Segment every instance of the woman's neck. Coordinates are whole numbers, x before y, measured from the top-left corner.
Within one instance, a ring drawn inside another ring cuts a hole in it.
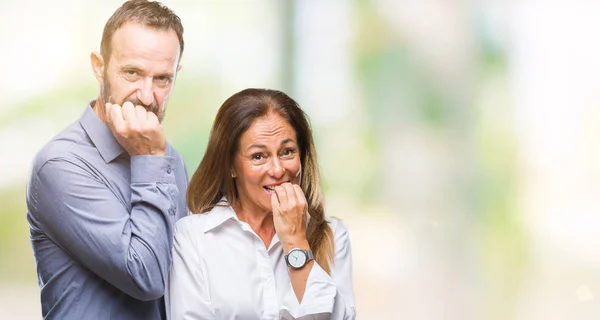
[[[261,239],[265,245],[266,248],[268,249],[271,242],[275,233],[275,229],[273,220],[273,216],[271,212],[261,212],[253,211],[249,210],[243,206],[238,202],[234,208],[234,210],[239,220],[247,223],[252,229]]]

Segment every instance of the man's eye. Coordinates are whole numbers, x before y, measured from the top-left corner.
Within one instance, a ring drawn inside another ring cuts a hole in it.
[[[263,157],[263,155],[261,154],[253,154],[252,157],[253,160],[261,160]]]
[[[126,74],[130,76],[134,76],[137,75],[137,71],[132,70],[129,70],[125,71]]]
[[[156,78],[157,80],[158,81],[163,84],[168,84],[172,81],[171,80],[169,77],[161,76]]]

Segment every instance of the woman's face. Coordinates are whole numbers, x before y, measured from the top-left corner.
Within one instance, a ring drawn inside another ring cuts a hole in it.
[[[272,212],[270,199],[270,195],[273,191],[272,188],[285,182],[299,184],[301,170],[300,153],[295,130],[283,117],[276,113],[270,113],[254,120],[249,128],[241,135],[232,170],[236,183],[236,187],[239,198],[239,205],[245,210],[256,213],[265,212]]]

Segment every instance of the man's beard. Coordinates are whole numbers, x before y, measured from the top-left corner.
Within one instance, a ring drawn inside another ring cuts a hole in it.
[[[102,99],[104,103],[118,104],[121,106],[128,101],[132,103],[135,106],[139,105],[143,107],[148,111],[153,112],[157,117],[160,123],[163,121],[165,108],[161,112],[159,105],[155,102],[149,105],[144,104],[135,96],[124,99],[124,101],[120,102],[112,100],[110,83],[109,83],[108,79],[105,74],[103,85],[101,89],[101,93]],[[166,104],[166,98],[164,103]]]

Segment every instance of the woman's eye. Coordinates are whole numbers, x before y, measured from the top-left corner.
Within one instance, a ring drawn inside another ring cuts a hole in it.
[[[289,149],[285,149],[282,153],[282,156],[290,156],[294,154],[296,152],[295,149],[287,148]]]
[[[254,154],[253,156],[252,154],[252,159],[255,160],[261,160],[263,158],[262,154]]]

